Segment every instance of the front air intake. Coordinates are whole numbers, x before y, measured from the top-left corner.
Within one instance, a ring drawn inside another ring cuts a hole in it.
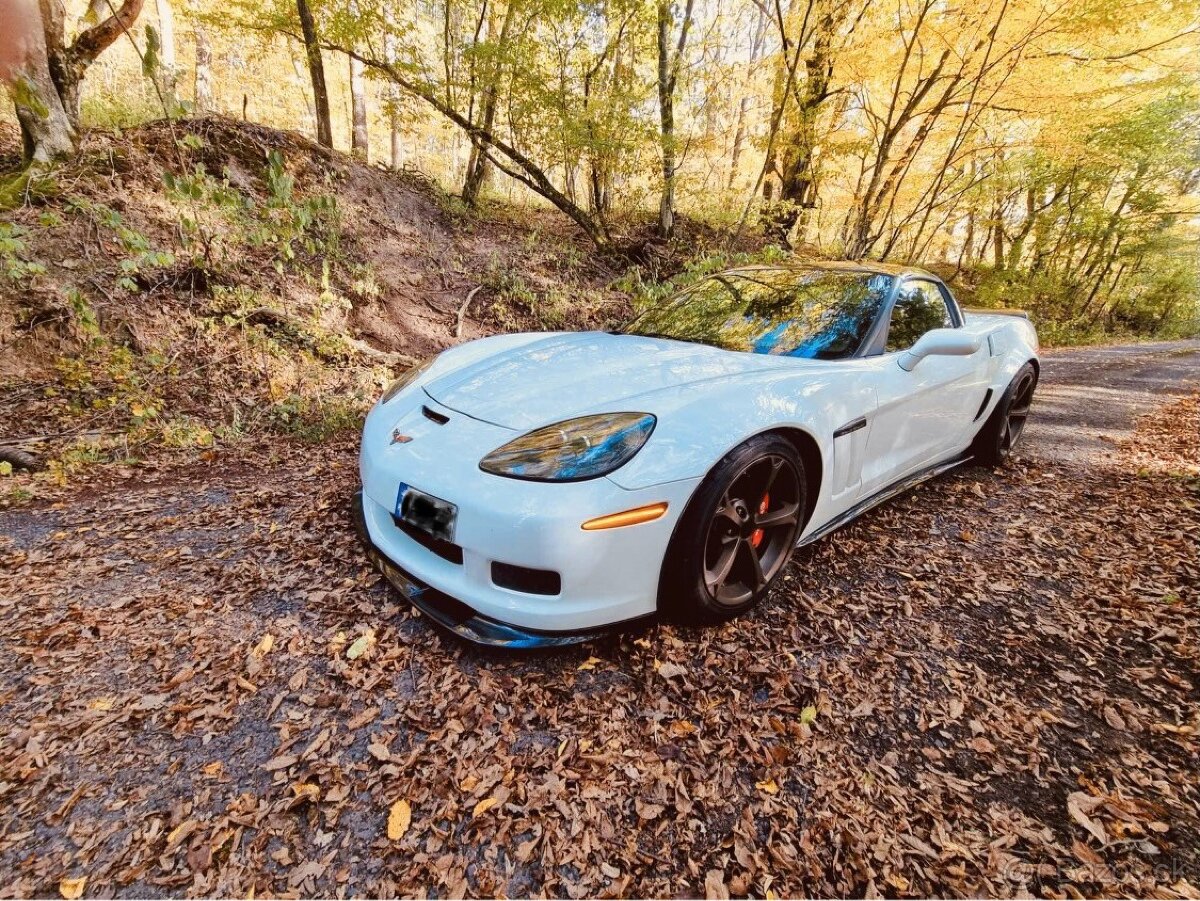
[[[561,593],[561,578],[558,572],[530,568],[493,561],[491,565],[492,583],[498,587],[529,594],[552,596]]]

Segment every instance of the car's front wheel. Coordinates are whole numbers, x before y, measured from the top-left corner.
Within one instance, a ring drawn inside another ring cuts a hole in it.
[[[792,555],[806,510],[806,494],[803,462],[793,445],[780,435],[755,436],[726,455],[700,485],[677,526],[665,558],[660,582],[659,609],[678,621],[693,623],[717,623],[742,613],[760,601]]]

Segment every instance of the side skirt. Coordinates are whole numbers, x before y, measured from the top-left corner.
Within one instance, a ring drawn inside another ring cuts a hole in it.
[[[893,498],[926,481],[969,462],[973,457],[969,454],[964,454],[949,460],[933,465],[886,487],[828,522],[820,528],[799,540],[796,547],[802,547],[818,541],[857,518],[869,510]]]

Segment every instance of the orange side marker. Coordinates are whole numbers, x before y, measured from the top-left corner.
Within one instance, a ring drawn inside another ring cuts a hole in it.
[[[662,517],[668,509],[668,505],[665,501],[649,505],[599,517],[584,522],[580,528],[589,531],[616,528],[652,521]]]

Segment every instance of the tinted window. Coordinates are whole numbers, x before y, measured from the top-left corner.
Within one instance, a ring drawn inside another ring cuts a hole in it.
[[[667,303],[647,311],[626,327],[625,332],[695,342],[738,351],[822,359],[841,359],[856,352],[885,302],[893,282],[892,277],[880,274],[820,270],[780,269],[721,273],[708,278]]]
[[[900,351],[908,349],[926,332],[933,329],[953,326],[953,321],[943,296],[937,285],[931,282],[919,280],[911,280],[903,284],[892,311],[885,351]]]

